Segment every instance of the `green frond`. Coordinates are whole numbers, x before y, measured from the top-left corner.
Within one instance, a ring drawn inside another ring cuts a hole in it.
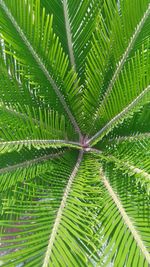
[[[23,79],[21,79],[20,74],[15,72],[15,63],[13,62],[9,65],[8,69],[7,69],[4,58],[1,56],[0,67],[1,72],[0,77],[0,102],[1,122],[0,122],[2,130],[0,132],[0,139],[3,139],[2,134],[3,135],[8,136],[12,135],[6,132],[11,126],[5,121],[10,121],[11,125],[13,125],[16,129],[13,129],[13,136],[6,139],[4,139],[8,141],[13,140],[39,139],[66,139],[70,136],[67,136],[66,132],[71,133],[70,138],[77,138],[71,125],[67,120],[64,115],[58,115],[58,113],[51,110],[46,104],[41,102],[35,94],[35,91],[29,83]],[[18,136],[14,133],[19,131]],[[12,124],[15,119],[16,124]],[[64,133],[62,135],[62,128]],[[16,126],[16,125],[18,125],[17,129]],[[9,59],[7,57],[5,59]],[[11,64],[13,64],[12,68]]]
[[[0,157],[3,164],[0,169],[0,192],[5,194],[6,192],[10,193],[9,190],[14,189],[14,186],[16,186],[16,189],[19,183],[20,185],[24,183],[29,179],[29,181],[33,179],[34,177],[38,175],[42,175],[44,171],[48,169],[50,170],[51,168],[48,161],[49,159],[58,158],[63,154],[63,151],[51,151],[47,149],[40,149],[36,150],[32,147],[29,151],[24,149],[20,152],[12,151],[7,154],[1,155]],[[8,165],[8,162],[12,156],[15,160],[11,160]],[[17,159],[17,164],[16,162]]]
[[[150,119],[149,121],[150,113],[150,105],[148,104],[144,104],[146,105],[141,106],[139,110],[135,110],[134,114],[133,115],[126,118],[120,123],[117,125],[96,145],[100,150],[105,148],[107,146],[109,147],[113,142],[119,143],[125,140],[136,141],[144,139],[149,136],[150,126]]]
[[[149,43],[149,39],[147,43],[143,45],[141,53],[138,49],[133,58],[127,62],[126,66],[123,69],[115,83],[112,91],[111,91],[105,95],[105,98],[98,111],[98,115],[102,117],[101,121],[103,123],[110,120],[117,114],[125,107],[127,106],[127,103],[129,103],[133,100],[148,86],[150,82],[149,78],[150,64],[150,54],[148,51]],[[115,110],[113,110],[112,105],[114,106]],[[132,72],[132,77],[131,75]]]
[[[11,46],[11,52],[20,64],[26,65],[22,73],[33,83],[40,86],[39,92],[46,101],[51,97],[49,104],[52,109],[56,103],[55,99],[57,98],[63,109],[68,115],[76,130],[80,133],[80,131],[76,121],[72,113],[76,110],[77,113],[80,108],[80,92],[79,79],[73,69],[68,70],[68,59],[62,48],[58,38],[53,31],[52,24],[52,16],[45,15],[44,10],[41,17],[40,8],[40,1],[22,2],[16,0],[15,6],[13,1],[1,1],[0,3],[1,9],[1,28],[2,36]],[[29,16],[23,16],[25,11]],[[13,43],[14,35],[16,36],[15,40],[15,44]],[[18,9],[14,8],[17,4]],[[20,43],[22,43],[21,50],[20,47]],[[57,108],[58,110],[58,103]]]
[[[5,232],[2,233],[2,242],[5,253],[1,260],[6,262],[7,266],[11,266],[11,259],[15,265],[23,262],[28,266],[34,265],[38,266],[50,264],[54,264],[59,265],[62,260],[64,265],[69,264],[73,266],[93,266],[93,262],[95,262],[99,259],[98,252],[99,238],[97,235],[97,229],[99,222],[97,219],[97,214],[100,209],[99,202],[101,198],[101,190],[99,186],[100,182],[99,175],[99,166],[91,156],[87,155],[80,166],[81,156],[78,159],[76,166],[68,177],[69,167],[68,157],[73,155],[69,153],[64,159],[59,161],[54,159],[53,162],[49,161],[51,169],[46,168],[44,172],[37,175],[37,179],[26,180],[23,188],[16,187],[10,198],[4,201],[4,213],[2,223],[5,227]],[[18,220],[14,224],[13,219],[9,219],[9,223],[6,222],[8,217],[17,216]],[[15,192],[18,198],[22,194],[21,204],[19,204],[15,197]],[[69,179],[65,189],[62,189],[67,181]],[[11,228],[15,228],[15,232],[11,232]],[[73,244],[70,251],[70,243]],[[92,169],[94,172],[92,176]],[[86,229],[84,226],[86,222]],[[30,236],[28,234],[30,230]],[[50,237],[48,241],[49,234]]]
[[[41,110],[39,107],[38,113],[34,108],[24,107],[18,107],[17,105],[15,109],[9,108],[5,108],[2,104],[0,107],[1,120],[0,121],[0,142],[4,143],[5,142],[6,146],[13,145],[13,143],[7,143],[13,141],[20,141],[27,140],[28,142],[24,141],[21,145],[25,145],[30,147],[31,145],[40,146],[47,146],[51,146],[50,141],[48,145],[48,140],[64,140],[64,143],[68,141],[68,137],[67,132],[71,134],[70,137],[73,136],[73,132],[72,128],[70,124],[65,122],[64,116],[59,116],[57,112],[51,111]],[[61,142],[53,142],[53,146],[56,143],[60,145]],[[45,144],[42,144],[42,140],[45,140]],[[29,142],[29,140],[33,140],[33,142]],[[41,139],[41,144],[39,143]],[[47,144],[46,142],[47,139]]]
[[[119,8],[115,1],[105,1],[98,21],[96,33],[94,35],[92,48],[87,61],[86,74],[86,81],[87,87],[84,94],[84,102],[86,118],[89,121],[89,113],[92,120],[93,120],[92,127],[88,124],[86,131],[90,130],[90,134],[93,134],[101,125],[97,126],[97,120],[99,119],[99,115],[103,116],[103,114],[99,114],[99,111],[111,93],[115,91],[114,87],[116,82],[120,83],[120,78],[122,70],[128,65],[128,61],[129,59],[134,61],[135,53],[141,54],[144,46],[146,45],[145,52],[149,50],[149,36],[147,23],[149,23],[150,8],[147,0],[141,3],[136,1],[122,1]],[[129,83],[125,76],[123,81],[121,80],[120,87],[124,82]],[[116,101],[118,100],[116,94],[115,96]],[[132,83],[130,83],[131,89],[132,87]]]
[[[54,15],[54,29],[60,38],[62,44],[65,50],[69,56],[70,63],[76,70],[79,74],[81,78],[82,82],[84,82],[84,75],[85,63],[86,57],[91,47],[92,34],[95,29],[96,22],[99,11],[102,1],[100,0],[90,0],[84,1],[78,0],[74,1],[68,0],[58,1],[54,0],[52,3],[48,1],[41,0],[42,7],[46,7],[46,9],[49,13]]]
[[[38,265],[41,266],[47,245],[48,241],[48,237],[50,233],[56,216],[57,210],[60,204],[64,189],[76,158],[76,154],[68,153],[59,159],[55,159],[47,161],[47,166],[43,167],[43,172],[32,172],[31,170],[32,179],[26,179],[23,184],[19,183],[15,184],[7,197],[7,192],[2,196],[3,212],[1,223],[2,227],[2,233],[1,238],[2,244],[1,251],[5,251],[0,260],[7,266],[11,266],[11,264],[17,265],[24,262],[28,265],[32,262],[33,265],[39,259]],[[15,227],[14,232],[10,230]]]
[[[72,266],[93,266],[94,263],[96,263],[99,257],[98,255],[99,245],[99,237],[97,234],[97,228],[99,223],[97,220],[97,214],[100,207],[99,202],[101,198],[101,194],[99,174],[99,166],[91,156],[86,155],[83,160],[76,175],[73,180],[72,185],[68,193],[67,200],[64,194],[64,199],[62,205],[64,209],[61,214],[58,212],[56,221],[53,229],[53,233],[50,237],[47,253],[47,257],[43,265],[44,266],[51,265],[55,264],[56,266],[60,264]],[[58,254],[58,251],[61,251],[61,254]],[[60,221],[58,226],[58,220]],[[69,244],[72,244],[71,248]],[[92,175],[92,170],[94,171]],[[66,203],[64,202],[66,199]]]
[[[67,148],[65,147],[71,148],[82,149],[81,145],[79,143],[71,141],[61,140],[57,140],[51,139],[53,140],[26,140],[12,141],[0,142],[0,153],[4,153],[8,152],[15,151],[19,152],[23,147],[28,147],[26,148],[31,149],[31,147],[33,147],[37,149],[44,148],[53,148],[57,149],[61,148]]]
[[[149,203],[150,199],[145,189],[135,183],[135,178],[130,174],[119,171],[115,167],[113,163],[106,160],[103,154],[93,153],[93,151],[91,156],[99,163],[99,170],[100,188],[102,192],[102,197],[99,201],[100,209],[97,214],[97,218],[100,223],[97,232],[100,241],[99,245],[99,260],[95,266],[110,266],[108,265],[117,266],[148,266],[150,259],[149,232],[150,234],[149,225],[149,211],[150,213]]]
[[[108,93],[105,97],[99,108],[96,116],[94,120],[97,129],[101,129],[89,140],[92,142],[94,141],[95,143],[111,130],[119,123],[123,121],[126,117],[132,117],[135,111],[139,110],[142,106],[148,103],[150,99],[149,95],[150,91],[150,85],[149,87],[150,82],[149,78],[150,62],[150,54],[146,51],[143,45],[143,48],[141,52],[138,51],[132,59],[128,61],[126,65],[120,74],[114,85],[113,90]]]
[[[39,101],[41,100],[36,97],[35,96],[34,91],[26,80],[22,79],[21,81],[19,70],[17,71],[16,66],[15,68],[16,63],[13,59],[13,57],[5,57],[2,50],[0,49],[2,53],[1,55],[0,53],[0,102],[7,106],[12,106],[18,104],[25,106],[30,106],[30,105],[35,108],[39,107],[44,108],[44,103],[43,103]],[[3,45],[5,45],[4,41],[1,39]],[[21,68],[20,71],[21,73]]]
[[[114,127],[118,126],[118,124],[122,124],[125,119],[132,118],[135,112],[139,111],[142,107],[144,105],[150,102],[150,85],[142,91],[132,102],[119,113],[115,116],[107,123],[94,135],[89,139],[87,143],[92,145],[92,146],[96,144],[105,136],[111,131],[112,131]]]
[[[149,166],[150,158],[150,134],[143,134],[135,136],[120,139],[112,140],[111,143],[107,144],[107,160],[115,163],[115,165],[121,169],[123,169],[124,172],[135,176],[136,180],[136,183],[141,183],[139,184],[144,185],[147,190],[148,194],[150,191],[150,164]]]
[[[100,175],[103,183],[103,200],[102,198],[103,205],[102,210],[98,217],[101,222],[101,226],[99,230],[101,238],[101,242],[103,245],[101,248],[101,255],[99,264],[96,266],[107,266],[111,264],[113,266],[148,266],[150,261],[149,250],[149,221],[148,219],[150,210],[148,204],[150,199],[146,196],[145,192],[136,186],[133,178],[127,175],[124,175],[120,172],[114,170],[111,165],[105,164],[105,174],[102,170]]]
[[[118,144],[124,142],[129,142],[127,141],[132,142],[132,141],[135,142],[140,143],[140,141],[147,141],[150,137],[150,133],[135,133],[130,135],[124,136],[117,136],[116,138],[110,139],[107,140],[108,143],[106,144],[109,145],[110,143],[111,147],[113,143],[113,145]]]
[[[129,117],[124,120],[122,124],[117,125],[110,133],[108,136],[108,138],[112,138],[134,135],[142,133],[149,133],[150,129],[150,119],[149,121],[150,115],[150,104],[148,104],[141,106],[141,107],[138,111],[134,113],[132,117]]]

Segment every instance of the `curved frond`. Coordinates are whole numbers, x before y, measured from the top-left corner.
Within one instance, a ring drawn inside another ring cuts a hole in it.
[[[108,139],[113,138],[123,138],[124,136],[128,137],[129,136],[139,135],[140,133],[143,134],[149,133],[150,129],[150,119],[149,121],[150,113],[150,104],[148,104],[141,106],[141,107],[138,111],[134,113],[132,117],[129,117],[124,120],[123,123],[122,123],[118,125],[109,133],[107,137]]]
[[[150,127],[150,119],[149,121],[150,113],[150,105],[148,104],[144,104],[146,105],[141,106],[139,110],[135,110],[135,112],[130,116],[126,118],[120,123],[117,125],[107,134],[103,138],[96,146],[101,150],[101,149],[105,149],[106,145],[108,147],[114,144],[115,143],[119,143],[126,140],[129,141],[134,141],[143,140],[147,137],[149,137]]]
[[[0,153],[4,153],[8,152],[15,151],[19,152],[23,147],[27,147],[29,150],[32,146],[33,147],[37,149],[44,148],[53,148],[57,149],[62,148],[67,148],[65,147],[71,148],[82,149],[80,143],[75,142],[71,141],[61,140],[56,140],[52,139],[54,140],[26,140],[12,141],[0,142]]]
[[[109,142],[106,144],[110,145],[108,144],[112,145],[113,143],[113,145],[121,143],[125,141],[126,142],[133,142],[131,141],[136,142],[136,140],[139,145],[139,142],[137,141],[147,141],[150,137],[150,133],[146,133],[148,132],[144,133],[137,133],[125,136],[118,136],[115,138],[106,140]]]

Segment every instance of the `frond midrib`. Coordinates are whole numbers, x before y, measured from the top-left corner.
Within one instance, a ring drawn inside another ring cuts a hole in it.
[[[117,136],[116,138],[112,138],[107,140],[108,143],[116,142],[117,144],[125,141],[131,141],[142,140],[148,138],[150,138],[150,133],[148,132],[144,132],[146,133],[139,133],[127,136]]]
[[[56,149],[57,147],[60,148],[60,146],[63,147],[70,147],[80,149],[82,149],[82,145],[81,147],[80,143],[72,141],[57,139],[59,140],[55,139],[44,139],[46,140],[42,139],[34,139],[30,140],[28,139],[26,140],[22,140],[6,141],[0,141],[0,148],[1,146],[3,147],[11,145],[13,146],[18,145],[31,145],[33,144],[38,146],[43,145],[49,144],[50,145],[54,145]]]
[[[0,174],[1,174],[13,171],[20,168],[25,168],[31,165],[45,161],[49,160],[50,159],[54,159],[62,155],[63,152],[59,152],[57,153],[56,153],[45,155],[41,157],[38,157],[38,158],[26,161],[23,162],[18,164],[12,165],[10,165],[6,167],[0,169]]]
[[[74,54],[73,47],[72,35],[71,31],[71,27],[69,19],[68,9],[68,5],[67,0],[63,0],[63,8],[64,14],[65,24],[67,39],[69,53],[70,59],[71,64],[75,71],[76,71],[76,66]]]

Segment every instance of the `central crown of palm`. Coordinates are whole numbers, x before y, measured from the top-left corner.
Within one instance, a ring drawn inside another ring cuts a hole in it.
[[[78,266],[134,266],[145,267],[150,264],[149,250],[150,246],[150,200],[149,196],[150,188],[150,7],[149,0],[75,0],[0,0],[0,163],[0,178],[2,219],[1,224],[1,240],[2,248],[0,266],[44,266],[67,267]]]

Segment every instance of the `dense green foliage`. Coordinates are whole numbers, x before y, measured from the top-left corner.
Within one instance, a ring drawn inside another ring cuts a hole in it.
[[[0,0],[0,154],[1,230],[1,253],[0,266],[13,267],[25,266],[30,267],[84,267],[88,266],[148,267],[150,263],[150,104],[150,5],[149,0],[14,0]]]

